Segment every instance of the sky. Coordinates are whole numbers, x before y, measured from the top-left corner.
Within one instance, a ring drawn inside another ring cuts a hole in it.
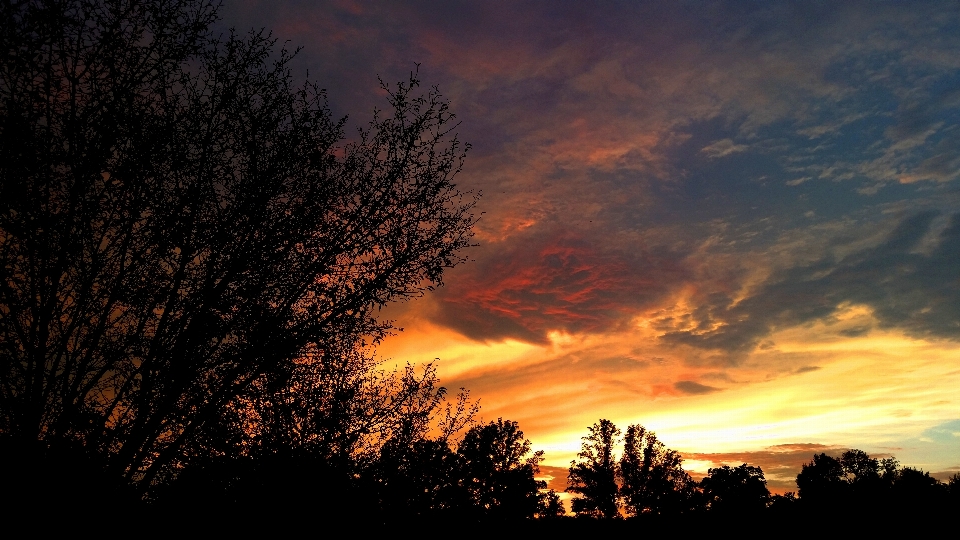
[[[960,469],[960,5],[952,2],[563,2],[388,2],[245,0],[223,6],[224,26],[267,28],[289,48],[302,47],[293,64],[295,76],[312,78],[327,90],[333,112],[359,127],[387,103],[377,81],[405,82],[415,68],[425,87],[437,86],[461,121],[457,136],[472,145],[457,186],[482,194],[470,261],[446,273],[441,289],[383,311],[403,329],[378,347],[386,362],[436,363],[443,386],[470,389],[484,420],[515,419],[536,448],[546,450],[545,473],[559,490],[588,426],[604,417],[622,427],[639,422],[685,456],[685,468],[697,476],[720,464],[760,464],[773,491],[795,490],[794,477],[814,453],[856,448],[946,477]]]

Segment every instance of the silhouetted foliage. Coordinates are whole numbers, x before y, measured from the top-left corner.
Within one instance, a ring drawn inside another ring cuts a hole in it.
[[[840,461],[824,453],[814,454],[812,462],[803,465],[801,470],[796,479],[799,497],[807,503],[826,504],[832,504],[847,494],[848,487],[845,480],[843,468]]]
[[[624,514],[631,516],[675,514],[697,510],[700,503],[696,484],[683,469],[680,454],[667,448],[656,438],[656,434],[639,425],[629,425],[624,438],[623,454],[618,461],[614,450],[621,432],[611,421],[602,419],[590,427],[588,436],[584,437],[578,461],[572,462],[569,471],[567,491],[582,495],[571,500],[572,510],[579,516],[611,518],[621,516],[621,505]]]
[[[379,458],[363,474],[376,492],[385,521],[402,521],[416,515],[484,521],[513,521],[538,517],[556,516],[563,509],[555,493],[545,491],[546,483],[535,479],[543,452],[531,452],[529,440],[525,439],[516,422],[499,419],[484,425],[475,426],[468,430],[454,452],[445,436],[438,439],[415,437],[404,442],[402,436],[392,439],[384,445]]]
[[[897,472],[892,488],[892,498],[899,507],[928,508],[947,498],[949,488],[947,484],[943,484],[935,478],[931,477],[929,473],[909,467],[905,467]]]
[[[227,454],[197,452],[172,481],[152,490],[152,497],[162,505],[190,512],[199,507],[229,509],[257,508],[284,511],[294,508],[311,508],[311,512],[344,517],[374,512],[384,521],[395,521],[404,516],[434,514],[436,509],[464,508],[470,505],[462,490],[450,488],[461,483],[457,456],[449,456],[448,437],[472,419],[477,407],[469,407],[466,392],[461,392],[454,404],[441,407],[446,390],[437,387],[433,369],[429,368],[423,377],[416,377],[412,369],[406,371],[408,389],[418,388],[395,415],[396,425],[389,440],[374,447],[370,443],[352,455],[330,453],[325,442],[296,439],[296,431],[284,437],[278,434],[256,444],[242,446],[243,452]],[[279,431],[286,425],[269,426],[271,433]],[[439,438],[429,438],[430,432],[438,432]]]
[[[602,418],[599,422],[588,428],[589,434],[583,438],[581,449],[578,455],[579,461],[572,461],[569,470],[567,491],[582,495],[572,500],[572,510],[579,515],[594,517],[613,518],[619,516],[618,468],[614,452],[614,448],[621,432],[613,423]]]
[[[465,485],[470,494],[472,503],[486,518],[504,520],[531,518],[539,513],[548,511],[540,491],[546,489],[546,482],[535,480],[543,454],[542,450],[534,453],[529,457],[525,457],[531,452],[530,441],[524,438],[517,422],[498,420],[485,425],[473,427],[467,432],[458,446],[457,453],[462,460]]]
[[[566,510],[558,494],[552,488],[542,495],[541,503],[537,513],[537,517],[543,519],[555,519],[560,518],[566,515]]]
[[[950,478],[947,485],[950,496],[957,502],[960,503],[960,473],[954,473]]]
[[[772,494],[769,499],[768,507],[775,516],[780,515],[788,515],[795,511],[799,500],[795,492],[787,492],[783,494]]]
[[[689,510],[694,506],[695,489],[693,479],[682,469],[682,459],[679,453],[669,449],[657,439],[655,433],[639,425],[629,425],[624,438],[624,451],[619,463],[619,472],[621,480],[620,492],[628,513],[632,515],[677,513]]]
[[[749,466],[745,463],[736,467],[725,465],[721,467],[708,469],[708,474],[700,483],[709,510],[717,512],[734,513],[756,513],[765,509],[770,499],[770,495],[762,469],[758,467]]]
[[[899,465],[897,461],[891,458],[882,460],[872,458],[862,450],[852,449],[843,453],[840,458],[840,463],[844,473],[844,478],[849,488],[850,495],[859,500],[877,497],[884,490],[889,489],[897,477]]]
[[[373,479],[377,484],[380,505],[387,521],[401,521],[418,516],[443,515],[466,512],[471,506],[470,493],[461,480],[462,458],[450,448],[446,440],[418,439],[406,445],[397,440],[390,441],[383,448],[381,457],[373,472]]]
[[[470,242],[474,197],[459,192],[451,181],[461,167],[465,147],[451,134],[453,115],[435,89],[418,96],[416,78],[386,89],[389,106],[345,144],[342,121],[332,120],[323,91],[313,84],[295,86],[287,66],[292,56],[263,32],[220,38],[209,33],[217,5],[205,0],[38,0],[3,4],[0,71],[0,314],[0,430],[7,453],[45,458],[81,448],[84,462],[140,494],[175,477],[183,468],[221,456],[243,460],[291,444],[332,462],[376,450],[399,428],[405,413],[435,398],[425,375],[379,373],[364,346],[375,342],[391,328],[375,314],[387,302],[415,296],[441,283],[442,271],[464,260],[457,253]],[[424,443],[414,449],[426,461],[447,459],[443,449]]]
[[[936,514],[950,508],[959,509],[957,497],[951,502],[950,492],[952,484],[941,482],[926,472],[909,467],[901,468],[896,458],[875,459],[859,449],[845,451],[838,459],[822,454],[815,455],[812,462],[804,465],[797,479],[801,503],[807,507],[829,514],[837,514],[843,509],[854,509],[862,513],[894,512],[907,515]]]

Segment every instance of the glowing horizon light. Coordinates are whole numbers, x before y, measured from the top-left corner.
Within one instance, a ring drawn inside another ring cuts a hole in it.
[[[708,394],[664,398],[611,393],[606,409],[593,412],[586,404],[572,421],[560,430],[521,426],[536,448],[545,450],[548,466],[565,466],[575,457],[587,426],[602,417],[610,418],[622,429],[632,422],[651,428],[666,445],[683,453],[760,451],[781,445],[813,443],[862,448],[879,452],[896,440],[915,439],[925,430],[956,417],[960,401],[949,388],[960,387],[960,351],[949,344],[912,339],[901,334],[877,332],[836,343],[805,343],[806,337],[826,330],[816,325],[801,331],[793,329],[772,335],[777,350],[757,350],[742,365],[761,365],[764,357],[777,354],[821,353],[818,367],[765,379],[759,367],[750,368],[760,372],[758,380],[746,381]],[[484,344],[464,342],[458,345],[458,363],[448,370],[442,358],[438,364],[441,381],[455,380],[465,374],[476,380],[526,362],[594,350],[616,336],[578,336],[556,331],[546,346],[516,343]],[[515,390],[513,394],[486,391],[480,398],[482,418],[490,419],[512,410],[524,417],[545,413],[523,405],[524,398],[541,390],[534,381]],[[898,453],[903,462],[941,471],[956,465],[956,456],[940,455],[917,462],[910,456],[926,454],[905,448]],[[569,401],[589,403],[592,396],[574,394],[587,380],[571,385]],[[689,372],[689,366],[666,364],[667,372]],[[701,460],[690,463],[692,471],[701,471],[709,462]],[[922,405],[905,417],[902,413],[914,404]],[[626,412],[638,406],[646,412],[637,415]],[[930,375],[940,382],[929,386]],[[489,358],[491,351],[502,356]],[[403,334],[392,339],[403,340]]]

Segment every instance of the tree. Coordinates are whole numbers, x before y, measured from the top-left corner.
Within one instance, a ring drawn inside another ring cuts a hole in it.
[[[894,458],[877,459],[858,449],[844,451],[838,460],[822,453],[815,455],[812,462],[804,465],[797,477],[797,483],[801,500],[808,504],[831,506],[842,500],[849,506],[872,507],[889,498],[891,490],[897,481],[901,471],[898,461]]]
[[[450,448],[446,439],[416,439],[407,445],[398,439],[393,439],[383,446],[381,457],[372,474],[383,518],[388,522],[402,521],[418,516],[447,517],[469,515],[473,509],[470,492],[462,482],[463,463],[461,457]]]
[[[188,451],[196,452],[174,480],[151,491],[151,498],[176,512],[245,511],[289,511],[297,509],[344,518],[368,518],[372,508],[387,522],[418,515],[466,511],[472,503],[462,481],[462,460],[449,448],[448,439],[471,421],[479,406],[469,402],[465,389],[444,408],[445,388],[435,386],[438,381],[432,364],[421,377],[410,367],[386,380],[379,374],[369,375],[377,384],[358,385],[363,392],[379,391],[373,396],[346,396],[347,403],[338,405],[324,401],[326,382],[315,389],[292,392],[286,401],[272,404],[280,410],[267,420],[256,421],[228,417],[220,427],[226,431],[195,443]],[[371,434],[390,437],[384,442],[353,434],[347,428],[365,428]],[[237,426],[248,426],[251,432],[244,435],[235,434]],[[236,446],[220,453],[210,451],[223,446],[224,442]],[[360,404],[371,406],[370,410],[353,411]],[[316,398],[315,404],[299,402]]]
[[[812,461],[803,465],[801,470],[796,479],[800,499],[806,503],[821,504],[825,505],[830,504],[838,500],[846,494],[848,487],[845,481],[844,471],[840,461],[824,453],[814,455]]]
[[[471,495],[472,503],[486,518],[511,520],[533,517],[546,507],[539,490],[546,489],[546,482],[536,480],[535,476],[539,471],[538,463],[542,460],[543,452],[538,451],[527,457],[531,450],[531,442],[523,436],[517,422],[499,419],[485,425],[472,427],[464,436],[457,449],[464,468],[464,482]]]
[[[0,61],[0,202],[0,426],[5,452],[36,462],[25,469],[41,468],[65,452],[78,455],[139,495],[173,476],[199,454],[243,453],[277,434],[263,425],[308,426],[299,436],[332,454],[349,455],[365,442],[388,441],[404,408],[424,399],[421,384],[391,386],[397,377],[377,374],[363,350],[391,329],[375,315],[383,304],[419,295],[441,284],[444,270],[464,261],[458,252],[470,243],[475,198],[454,185],[466,149],[451,132],[455,124],[447,104],[436,90],[417,95],[418,78],[385,89],[390,107],[344,143],[344,120],[333,121],[322,90],[313,84],[295,86],[288,67],[292,54],[276,48],[269,34],[215,36],[209,31],[217,6],[209,0],[37,0],[4,4],[1,40],[7,52]]]
[[[707,500],[708,508],[713,511],[742,513],[762,511],[766,507],[770,497],[762,469],[758,467],[749,466],[745,463],[736,467],[725,466],[709,469],[706,477],[701,480],[700,484]]]
[[[614,449],[621,431],[610,420],[602,419],[588,429],[590,434],[582,438],[581,450],[578,455],[579,461],[572,461],[569,470],[567,491],[582,495],[572,500],[572,510],[579,515],[594,517],[613,518],[619,516],[618,470]]]
[[[629,425],[624,438],[624,451],[619,463],[620,476],[622,480],[620,491],[628,511],[631,515],[650,514],[661,514],[688,510],[693,493],[693,481],[682,467],[682,459],[679,453],[669,449],[657,439],[655,433],[639,425]]]
[[[930,508],[942,500],[946,500],[949,491],[948,484],[942,483],[927,472],[910,467],[905,467],[898,471],[896,477],[891,486],[893,498],[901,507]]]
[[[558,494],[552,488],[542,495],[543,496],[540,507],[537,514],[537,517],[543,519],[553,519],[562,517],[566,515],[566,510]]]
[[[960,473],[954,473],[950,478],[947,483],[948,492],[952,498],[955,502],[960,503]]]

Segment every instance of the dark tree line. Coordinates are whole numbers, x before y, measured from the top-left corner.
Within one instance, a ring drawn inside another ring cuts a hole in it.
[[[328,462],[323,454],[300,448],[247,457],[214,457],[194,464],[182,472],[177,479],[156,492],[155,506],[191,513],[282,512],[305,511],[340,519],[360,519],[369,524],[401,523],[425,518],[474,522],[508,522],[526,519],[561,516],[564,512],[556,494],[546,489],[546,483],[536,479],[543,452],[531,452],[530,441],[525,439],[516,422],[499,420],[469,428],[457,441],[441,435],[433,437],[410,433],[391,438],[374,453],[347,465]]]
[[[954,475],[948,483],[941,482],[928,473],[909,467],[901,467],[895,458],[875,459],[860,450],[847,450],[838,459],[822,453],[814,455],[812,461],[804,465],[796,480],[798,491],[775,496],[769,492],[762,469],[745,463],[735,467],[726,465],[708,470],[708,474],[698,482],[683,470],[680,454],[664,446],[652,432],[639,425],[630,425],[623,438],[622,454],[617,458],[621,432],[610,420],[603,419],[589,428],[577,460],[570,463],[567,491],[579,495],[572,500],[571,510],[579,517],[615,519],[626,517],[685,515],[738,517],[768,515],[784,517],[846,515],[855,510],[866,516],[893,511],[908,515],[960,511],[960,474]]]
[[[826,512],[836,511],[842,507],[851,510],[877,509],[910,513],[943,507],[952,504],[953,511],[960,510],[960,474],[955,474],[948,483],[943,483],[926,472],[910,467],[902,467],[894,457],[880,459],[872,458],[862,450],[848,450],[837,458],[821,453],[814,456],[812,461],[804,465],[796,480],[800,499],[807,505]]]

